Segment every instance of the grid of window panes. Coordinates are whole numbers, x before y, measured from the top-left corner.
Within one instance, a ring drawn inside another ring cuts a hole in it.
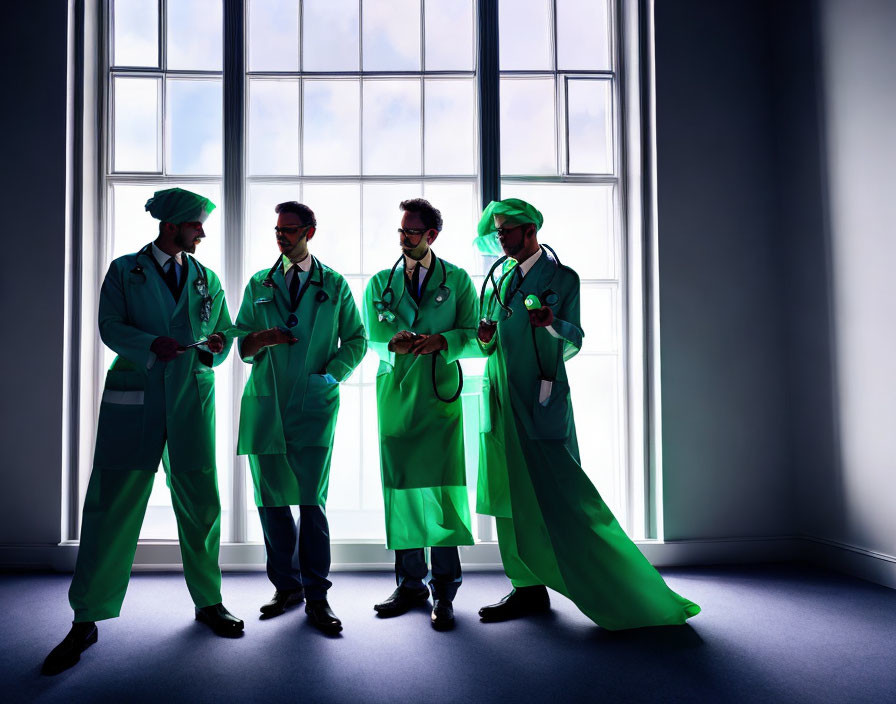
[[[273,231],[275,203],[297,199],[313,209],[319,226],[309,248],[321,261],[347,277],[360,308],[363,291],[372,274],[392,266],[400,254],[397,232],[401,220],[400,201],[422,195],[443,213],[444,228],[434,248],[437,254],[475,274],[481,264],[472,244],[478,210],[478,165],[475,66],[475,5],[469,0],[247,0],[247,155],[244,278],[273,264],[278,254]],[[358,370],[342,386],[327,508],[332,539],[384,539],[383,505],[380,478],[375,395],[376,356],[371,350]],[[249,479],[247,475],[247,538],[262,540]],[[470,487],[474,490],[478,436],[468,437]],[[467,365],[469,374],[482,370],[475,363]]]
[[[476,8],[474,0],[245,0],[245,119],[238,146],[245,154],[242,250],[225,239],[222,196],[223,128],[223,0],[107,0],[109,56],[107,93],[106,236],[101,254],[103,272],[112,258],[137,250],[156,236],[157,222],[144,212],[144,203],[157,189],[181,185],[209,196],[218,206],[206,224],[207,237],[196,252],[199,260],[222,276],[233,315],[247,278],[276,260],[274,204],[295,198],[316,212],[318,229],[310,250],[347,278],[359,304],[368,278],[396,261],[400,200],[423,195],[442,211],[445,227],[434,248],[438,255],[467,269],[479,285],[484,263],[472,246],[479,204],[476,84]],[[569,367],[583,466],[626,526],[623,233],[620,225],[614,6],[609,0],[500,0],[501,197],[519,196],[535,204],[546,217],[539,239],[553,247],[581,276],[584,348]],[[328,504],[332,538],[380,541],[384,535],[374,387],[377,363],[372,351],[342,388]],[[218,462],[223,539],[262,540],[245,461],[235,457],[234,393],[239,393],[249,369],[233,355],[216,372]],[[175,538],[177,530],[162,472],[157,476],[141,538]],[[464,360],[466,409],[475,416],[482,360]],[[465,428],[471,505],[475,505],[478,427]],[[232,492],[233,473],[239,467],[245,492]],[[244,512],[245,520],[231,520],[230,511]],[[114,355],[103,347],[104,369]]]
[[[106,172],[106,236],[100,269],[103,273],[114,258],[137,251],[157,237],[158,223],[143,208],[156,190],[178,186],[194,190],[210,198],[217,206],[205,224],[207,238],[197,247],[196,258],[222,277],[226,253],[222,196],[222,141],[223,33],[221,0],[109,0],[108,41]],[[216,369],[217,459],[222,506],[222,540],[230,540],[231,475],[234,425],[230,412],[232,393],[231,358]],[[168,539],[177,537],[176,524],[163,471],[157,473],[140,537],[144,539]],[[103,345],[100,357],[103,369],[107,369],[115,354]],[[100,394],[104,375],[100,373],[96,393]],[[83,467],[82,486],[86,486],[87,473]]]
[[[625,369],[622,345],[624,312],[623,263],[624,241],[619,217],[619,165],[617,143],[617,83],[613,3],[608,0],[501,0],[499,4],[500,43],[499,47],[502,198],[519,197],[537,206],[545,218],[538,240],[552,246],[562,260],[576,270],[581,280],[581,318],[586,337],[581,352],[568,366],[582,465],[622,524],[626,526],[625,417]]]

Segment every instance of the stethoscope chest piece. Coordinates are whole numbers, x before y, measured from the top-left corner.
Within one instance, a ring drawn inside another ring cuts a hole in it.
[[[440,285],[438,291],[435,296],[434,300],[436,305],[440,305],[444,303],[450,296],[450,290],[444,283]]]

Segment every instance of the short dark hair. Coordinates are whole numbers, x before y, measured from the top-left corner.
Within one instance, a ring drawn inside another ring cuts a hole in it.
[[[286,201],[275,206],[275,213],[279,214],[284,213],[293,213],[299,216],[303,226],[312,226],[316,227],[316,219],[312,210],[307,206],[296,201]]]
[[[419,213],[426,229],[434,229],[441,233],[443,223],[440,211],[432,206],[428,201],[422,198],[415,198],[400,202],[400,210],[408,212]]]

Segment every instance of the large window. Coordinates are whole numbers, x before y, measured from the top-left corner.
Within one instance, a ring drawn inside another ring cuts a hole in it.
[[[626,427],[625,243],[620,173],[618,39],[613,3],[608,0],[503,0],[499,3],[500,81],[481,81],[477,46],[489,36],[473,0],[106,0],[106,34],[103,223],[96,266],[100,277],[113,257],[135,251],[155,237],[157,226],[142,207],[156,189],[180,185],[208,195],[217,205],[196,256],[223,278],[232,314],[236,314],[247,277],[271,266],[278,254],[273,235],[275,203],[294,199],[309,204],[319,220],[311,251],[347,278],[359,304],[368,278],[396,261],[400,200],[422,195],[442,211],[445,227],[434,249],[442,257],[469,270],[478,286],[489,263],[471,244],[482,205],[480,165],[500,181],[501,196],[528,199],[542,211],[546,221],[540,237],[581,275],[585,347],[569,367],[583,465],[625,526],[630,500]],[[372,351],[343,387],[327,508],[334,540],[380,542],[384,537],[374,394],[376,362]],[[235,455],[238,400],[249,369],[233,354],[217,371],[218,462],[225,542],[260,542],[261,537],[246,460]],[[160,471],[141,538],[175,539],[176,528],[164,477]],[[479,104],[500,86],[500,161],[481,158]],[[97,398],[112,353],[101,346],[81,364]],[[464,402],[475,415],[483,360],[466,360]],[[477,428],[466,428],[468,475],[473,507],[478,445]],[[489,521],[473,521],[479,539],[494,539]],[[82,442],[92,444],[95,422],[82,424]],[[225,43],[224,13],[233,18],[227,36],[239,46]],[[90,465],[82,460],[80,472],[83,489]]]

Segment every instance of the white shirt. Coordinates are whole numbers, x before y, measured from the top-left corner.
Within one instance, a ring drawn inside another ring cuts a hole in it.
[[[405,255],[405,270],[408,278],[412,280],[414,267],[418,264],[420,265],[419,282],[419,287],[417,294],[419,295],[421,289],[429,268],[431,267],[433,254],[431,249],[428,249],[426,254],[422,260],[415,260]]]
[[[543,251],[541,247],[539,247],[538,251],[534,254],[518,265],[520,270],[521,276],[525,276],[527,274],[542,255]]]
[[[153,242],[151,246],[151,249],[153,256],[159,265],[160,265],[164,270],[172,256],[163,251]],[[182,262],[183,252],[179,252],[173,257],[178,267],[182,266]]]
[[[311,256],[309,253],[303,260],[294,263],[285,255],[282,256],[283,266],[287,288],[288,288],[291,283],[292,278],[297,272],[306,272],[310,271],[312,260]]]

